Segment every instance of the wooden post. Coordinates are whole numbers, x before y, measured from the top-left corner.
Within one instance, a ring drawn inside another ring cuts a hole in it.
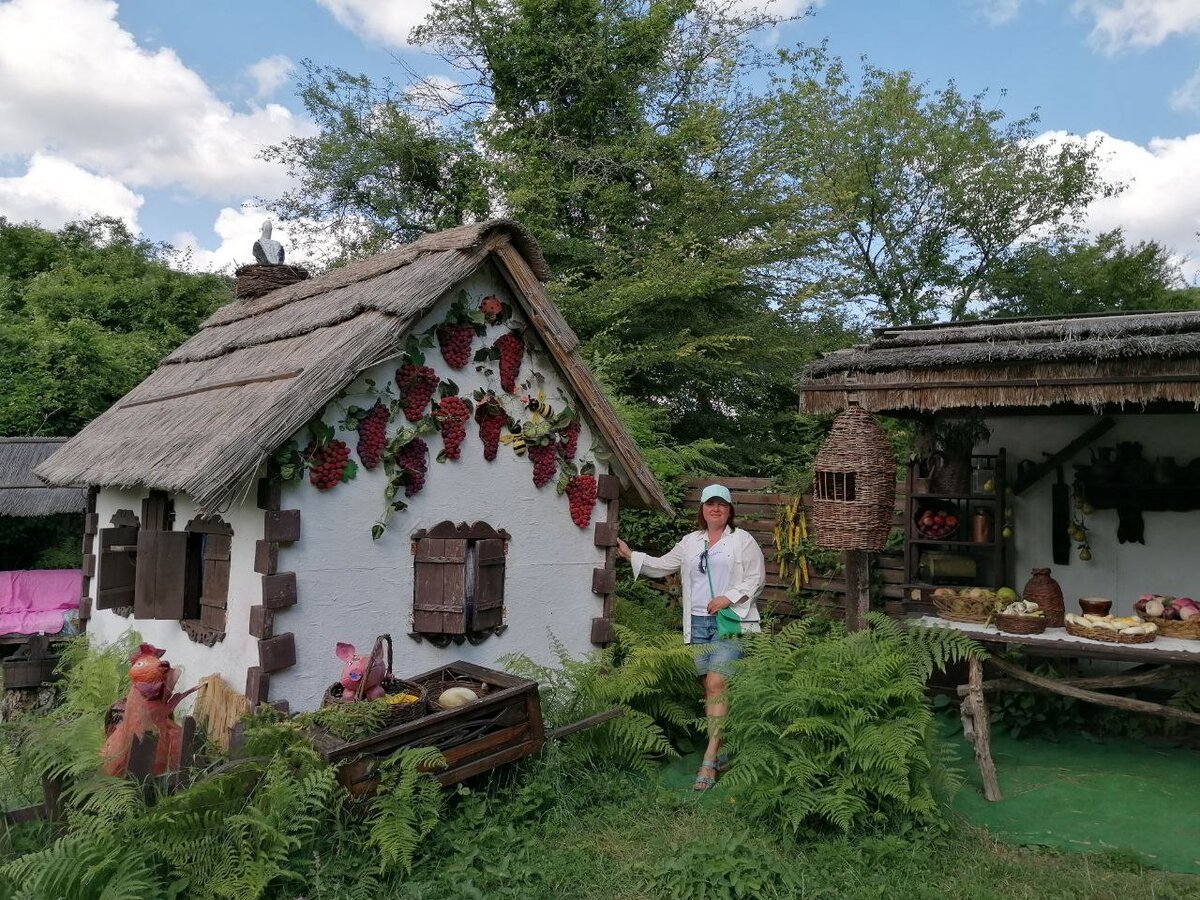
[[[985,799],[995,802],[1002,799],[995,768],[990,749],[990,728],[988,711],[982,685],[982,661],[973,657],[969,662],[969,677],[967,694],[962,701],[960,709],[965,737],[973,743],[975,758],[979,766]]]
[[[844,563],[846,583],[845,622],[847,628],[850,632],[864,630],[867,626],[867,616],[870,600],[870,577],[869,556],[866,551],[856,550],[849,550],[844,552]]]

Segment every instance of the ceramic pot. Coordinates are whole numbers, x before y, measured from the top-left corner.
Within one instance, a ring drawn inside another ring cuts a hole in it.
[[[1065,613],[1063,593],[1058,583],[1051,577],[1049,568],[1034,568],[1031,573],[1031,577],[1022,590],[1022,598],[1036,603],[1043,612],[1049,627],[1063,627]]]
[[[1106,616],[1110,613],[1112,606],[1112,601],[1104,598],[1080,598],[1078,602],[1082,612],[1085,614],[1090,614],[1102,616]]]

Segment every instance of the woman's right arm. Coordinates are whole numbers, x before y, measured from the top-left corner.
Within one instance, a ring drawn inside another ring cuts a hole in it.
[[[669,551],[661,557],[653,557],[643,552],[631,550],[624,541],[618,540],[618,551],[622,556],[630,561],[635,579],[643,575],[652,578],[661,578],[679,571],[683,562],[685,540],[680,541]]]

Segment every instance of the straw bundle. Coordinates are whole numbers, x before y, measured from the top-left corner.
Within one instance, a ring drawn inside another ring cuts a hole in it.
[[[213,674],[201,679],[200,688],[193,712],[196,722],[203,727],[208,738],[218,745],[228,752],[231,733],[238,721],[250,711],[248,698],[232,689],[218,674]]]
[[[239,298],[255,298],[280,288],[308,279],[309,273],[305,268],[281,264],[251,264],[242,266],[235,270],[235,296]]]

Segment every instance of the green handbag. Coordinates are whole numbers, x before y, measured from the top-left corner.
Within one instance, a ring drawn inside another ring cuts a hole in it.
[[[716,614],[716,626],[718,636],[724,638],[739,636],[742,631],[741,618],[731,609],[726,607],[718,610]],[[710,599],[715,599],[715,593],[712,582],[711,573],[711,567],[707,567],[706,572],[710,593]],[[708,552],[709,546],[706,539],[704,551]]]

